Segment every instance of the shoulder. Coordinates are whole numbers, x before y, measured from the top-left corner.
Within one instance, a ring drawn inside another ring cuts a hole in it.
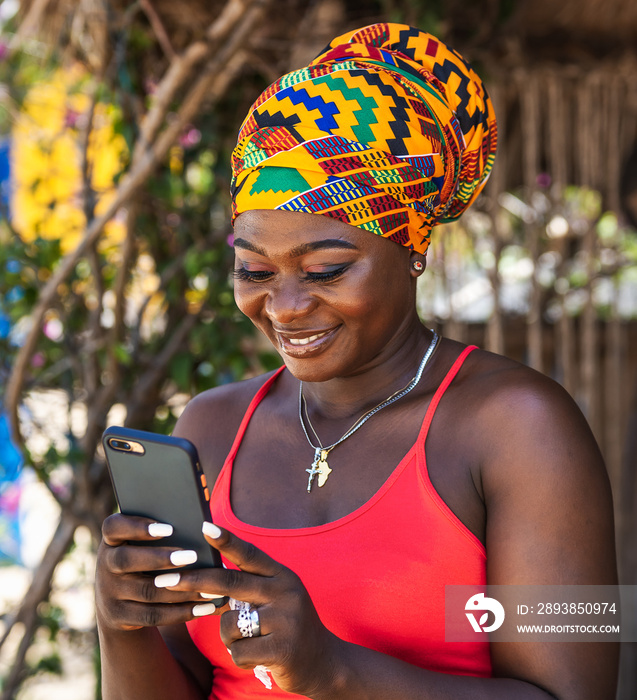
[[[210,482],[216,478],[231,448],[240,425],[253,399],[259,391],[274,374],[277,370],[239,382],[219,386],[201,393],[188,402],[175,427],[173,434],[190,440],[197,449],[202,467]]]
[[[513,360],[486,351],[476,350],[470,354],[452,386],[454,403],[462,405],[464,418],[473,424],[476,430],[488,436],[481,453],[484,459],[496,457],[489,451],[502,449],[502,443],[515,436],[519,444],[547,449],[551,440],[559,436],[562,445],[575,438],[586,441],[588,447],[598,453],[593,436],[583,415],[573,399],[560,384],[545,375]]]
[[[609,482],[601,453],[585,418],[573,398],[554,380],[513,360],[481,350],[475,350],[467,358],[462,368],[450,386],[441,407],[440,425],[445,426],[447,434],[444,438],[457,449],[464,464],[469,465],[476,490],[488,511],[495,506],[502,506],[501,512],[510,507],[514,513],[538,500],[550,507],[560,507],[565,514],[572,508],[584,506],[584,502],[601,503],[607,509],[610,502]]]
[[[241,381],[221,385],[205,391],[193,397],[188,403],[178,422],[190,421],[202,412],[223,410],[225,417],[234,414],[243,414],[251,401],[261,388],[278,370],[276,370]]]

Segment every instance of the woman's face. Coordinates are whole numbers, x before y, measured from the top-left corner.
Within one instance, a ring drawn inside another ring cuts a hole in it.
[[[235,222],[235,298],[238,306],[270,340],[281,354],[289,370],[297,377],[306,381],[318,381],[353,375],[390,357],[399,349],[415,326],[419,324],[415,304],[415,276],[410,267],[410,253],[406,248],[368,232],[324,216],[271,210],[255,210],[242,213]]]

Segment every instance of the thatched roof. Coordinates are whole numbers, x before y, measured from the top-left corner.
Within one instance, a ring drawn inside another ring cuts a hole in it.
[[[408,0],[396,0],[390,4],[406,22],[429,23],[436,12],[439,27],[459,50],[480,55],[491,52],[497,55],[508,54],[512,47],[529,61],[540,60],[545,56],[583,60],[637,49],[637,0],[514,0],[513,4],[498,0],[444,0],[426,15]],[[21,12],[27,33],[42,33],[57,44],[72,43],[80,53],[89,53],[105,41],[104,31],[107,26],[112,30],[135,21],[164,33],[168,47],[178,51],[201,36],[226,4],[225,0],[140,0],[133,3],[126,0],[82,0],[21,0]],[[276,42],[288,42],[297,37],[300,29],[313,33],[303,19],[321,14],[323,6],[333,17],[340,17],[342,29],[386,18],[376,2],[368,0],[276,0],[262,29]]]

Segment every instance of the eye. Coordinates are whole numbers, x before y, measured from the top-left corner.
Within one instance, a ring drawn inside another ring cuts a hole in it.
[[[349,264],[320,271],[307,271],[302,281],[313,283],[329,282],[336,279],[344,273],[349,266]],[[238,280],[249,282],[262,282],[271,278],[275,273],[267,270],[249,270],[244,267],[240,267],[233,270],[233,277]]]
[[[258,270],[252,271],[242,267],[233,269],[233,277],[238,280],[250,282],[260,282],[269,279],[273,274],[273,272],[265,270]]]
[[[350,265],[344,265],[339,267],[319,272],[307,272],[305,279],[308,282],[328,282],[333,280],[342,275],[349,266]]]

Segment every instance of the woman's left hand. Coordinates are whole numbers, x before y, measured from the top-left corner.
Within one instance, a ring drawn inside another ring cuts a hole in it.
[[[226,560],[236,565],[240,569],[194,569],[182,572],[180,581],[172,590],[197,591],[218,596],[228,596],[241,601],[245,601],[258,610],[261,635],[243,639],[238,624],[239,610],[227,610],[221,614],[220,627],[221,639],[231,652],[234,663],[240,668],[251,669],[258,665],[267,666],[277,684],[282,690],[311,697],[329,697],[336,678],[336,660],[340,656],[339,649],[344,643],[323,625],[305,587],[297,575],[251,544],[220,528],[207,526],[217,538],[205,535],[208,542],[222,553]]]

